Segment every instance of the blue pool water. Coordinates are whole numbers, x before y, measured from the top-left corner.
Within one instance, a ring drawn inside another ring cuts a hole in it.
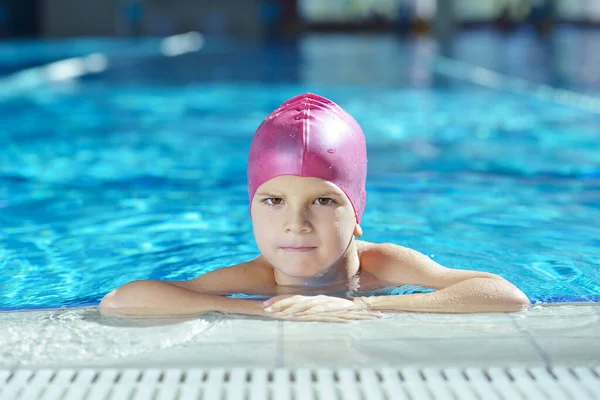
[[[365,131],[369,153],[368,198],[363,224],[366,241],[398,243],[419,250],[445,266],[494,272],[512,281],[534,301],[600,301],[600,111],[576,96],[597,94],[600,87],[598,56],[597,33],[564,31],[549,44],[525,33],[505,38],[486,33],[462,35],[452,49],[441,49],[425,39],[409,40],[385,36],[308,36],[294,43],[261,45],[208,38],[200,51],[176,57],[163,57],[158,40],[132,41],[114,40],[17,44],[0,44],[0,191],[0,309],[6,310],[98,304],[104,294],[133,279],[183,280],[257,256],[247,209],[246,162],[251,136],[263,117],[286,99],[307,90],[329,97],[353,114]],[[19,89],[16,72],[60,59],[97,52],[107,55],[107,70],[71,81],[51,82]],[[570,97],[561,92],[514,90],[503,80],[493,88],[473,74],[473,65],[576,93]],[[439,61],[458,60],[452,75],[439,66]],[[513,56],[501,58],[489,46]],[[578,50],[573,43],[589,43]]]

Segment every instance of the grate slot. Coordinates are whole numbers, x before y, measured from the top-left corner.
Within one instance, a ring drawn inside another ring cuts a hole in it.
[[[403,386],[400,383],[404,381],[402,376],[402,380],[397,370],[392,368],[381,368],[381,374],[383,378],[382,386],[386,397],[386,399],[396,399],[400,400],[409,399],[409,397]]]
[[[21,386],[26,386],[28,381],[31,376],[33,372],[28,370],[21,370],[17,371],[13,371],[15,372],[8,378],[8,382],[10,385]]]
[[[476,398],[490,400],[497,400],[505,398],[496,389],[494,384],[488,372],[483,369],[471,367],[472,368],[466,368],[463,372],[468,378]]]
[[[568,390],[572,395],[575,399],[592,399],[593,393],[589,392],[586,387],[582,385],[579,379],[574,377],[574,376],[567,368],[561,367],[553,367],[552,370],[558,381],[564,388]]]
[[[186,370],[185,375],[186,373],[186,384],[188,384],[200,386],[204,381],[205,371],[201,369],[194,369],[190,370]]]
[[[41,397],[44,386],[38,386],[28,385],[27,387],[21,388],[23,389],[19,398],[24,399],[38,399]]]
[[[493,386],[498,392],[503,399],[525,399],[524,395],[514,384],[514,379],[512,375],[506,370],[503,368],[493,367],[488,369],[488,374],[492,381]]]
[[[225,368],[216,368],[214,369],[208,370],[207,379],[205,383],[204,390],[204,400],[221,400],[223,395],[223,385],[225,377]]]
[[[134,392],[130,392],[130,396],[129,399],[134,400],[148,400],[153,399],[156,388],[151,386],[139,385],[134,386],[130,389]],[[125,395],[124,398],[128,398]]]
[[[251,371],[252,376],[251,379],[249,392],[250,396],[249,395],[250,400],[266,399],[268,391],[267,388],[267,384],[268,370],[260,368],[262,369],[255,369]]]
[[[244,400],[246,397],[246,390],[245,386],[246,380],[246,370],[241,368],[235,368],[230,371],[229,377],[229,383],[226,388],[227,390],[227,399],[238,400]]]
[[[600,391],[598,387],[598,383],[600,380],[597,373],[590,368],[580,367],[571,368],[574,375],[578,377],[581,385],[587,389],[593,396],[597,396]]]
[[[190,384],[180,387],[178,399],[182,400],[193,399],[202,399],[202,392],[200,387],[195,385],[188,385]]]
[[[157,386],[154,397],[146,397],[142,400],[175,400],[178,391],[176,386],[168,385],[162,385],[158,387]]]
[[[423,380],[429,382],[440,382],[444,380],[444,378],[442,375],[440,370],[436,368],[428,367],[427,368],[423,368],[419,373]]]
[[[364,398],[361,391],[357,381],[355,371],[348,368],[344,368],[337,370],[338,382],[340,389],[341,398],[349,400],[360,400]]]
[[[44,391],[40,395],[39,399],[42,400],[51,400],[62,399],[64,393],[67,389],[67,387],[63,386],[51,385],[47,385],[49,386],[46,386]]]
[[[514,381],[518,383],[517,387],[522,391],[526,398],[548,398],[548,394],[544,390],[538,386],[532,378],[528,370],[524,368],[510,368],[510,374],[514,377]]]
[[[55,372],[51,370],[46,369],[42,370],[39,370],[33,373],[28,380],[28,386],[44,386],[51,381],[51,379],[55,374]]]
[[[335,386],[334,388],[333,370],[324,368],[320,368],[315,371],[317,378],[316,387],[318,395],[317,396],[318,399],[339,399]]]
[[[548,399],[563,399],[571,397],[566,390],[558,384],[556,378],[553,373],[549,372],[549,368],[545,367],[536,367],[528,369],[529,373],[533,378],[535,380],[535,384],[540,388],[546,393]]]
[[[276,399],[287,400],[291,400],[291,382],[289,370],[279,369],[274,372],[273,381],[273,398]]]
[[[361,369],[359,372],[366,400],[367,399],[380,400],[384,400],[384,392],[382,391],[381,382],[383,378],[380,379],[381,374],[378,370],[370,369]]]
[[[0,388],[1,388],[3,384],[7,383],[8,380],[12,373],[8,370],[0,370]]]
[[[93,385],[93,389],[89,391],[87,397],[84,397],[85,400],[105,400],[109,399],[113,400],[109,397],[112,392],[112,385],[108,384],[101,384],[97,385]],[[78,392],[75,390],[71,390],[73,396],[68,400],[76,400],[75,394]],[[120,395],[122,396],[121,392],[117,392],[117,396]]]
[[[295,398],[299,400],[312,400],[316,397],[313,394],[312,385],[311,380],[312,382],[311,371],[307,368],[302,368],[295,371],[294,388]]]
[[[481,399],[480,393],[476,388],[477,384],[481,385],[484,381],[484,379],[480,379],[479,381],[474,380],[466,371],[458,368],[450,368],[440,371],[444,380],[443,382],[445,386],[450,388],[453,393],[455,398],[473,400]],[[486,400],[488,398],[493,399],[494,393],[490,396],[486,396]]]

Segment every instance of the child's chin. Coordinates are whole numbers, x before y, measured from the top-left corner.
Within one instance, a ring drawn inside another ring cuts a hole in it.
[[[320,270],[315,268],[314,269],[314,265],[291,265],[287,264],[282,270],[286,275],[293,277],[304,278],[313,277],[319,274]]]

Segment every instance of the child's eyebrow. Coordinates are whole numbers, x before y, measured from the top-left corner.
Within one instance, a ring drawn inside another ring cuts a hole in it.
[[[333,191],[324,191],[326,192],[321,192],[319,195],[319,197],[335,196],[339,197],[341,195],[337,192]]]
[[[261,196],[282,197],[284,195],[276,192],[264,192],[260,191],[262,192],[257,192],[256,195]]]
[[[323,192],[316,192],[319,194],[315,194],[312,196],[317,197],[340,197],[340,194],[334,191],[328,190],[327,190]],[[282,197],[286,196],[285,195],[285,194],[277,192],[257,192],[257,195],[260,196]]]

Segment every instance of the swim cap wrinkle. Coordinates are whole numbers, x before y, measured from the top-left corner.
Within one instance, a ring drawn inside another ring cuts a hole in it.
[[[312,93],[305,93],[287,100],[262,121],[255,134],[250,149],[248,165],[248,177],[249,199],[251,203],[258,187],[270,179],[283,175],[320,178],[336,184],[346,195],[352,204],[357,222],[361,219],[366,201],[366,191],[365,187],[367,162],[365,138],[362,129],[353,117],[332,101]]]

